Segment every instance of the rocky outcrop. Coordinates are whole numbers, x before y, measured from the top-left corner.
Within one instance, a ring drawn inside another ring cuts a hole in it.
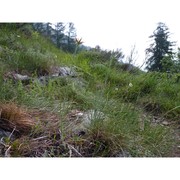
[[[24,84],[26,85],[29,84],[32,78],[31,79],[28,75],[24,75],[14,72],[13,70],[12,72],[8,72],[4,74],[4,81],[7,81],[9,79],[13,80],[13,82],[17,82],[20,81]]]
[[[8,79],[12,79],[14,83],[20,81],[21,82],[25,85],[27,85],[31,83],[39,83],[43,85],[48,85],[46,84],[50,81],[48,80],[59,78],[65,77],[69,77],[76,78],[77,76],[77,72],[75,71],[75,67],[69,67],[66,66],[62,67],[52,67],[51,70],[50,74],[45,76],[41,76],[36,78],[33,78],[27,75],[23,75],[15,72],[9,72],[4,75],[4,80],[7,81]]]
[[[52,73],[52,76],[64,76],[62,77],[67,76],[76,77],[77,75],[77,74],[74,67],[68,67],[64,66],[66,67],[58,67],[57,66],[56,71],[53,75]]]

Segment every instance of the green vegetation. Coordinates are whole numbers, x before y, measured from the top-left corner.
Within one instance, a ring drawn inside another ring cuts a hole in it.
[[[53,45],[51,41],[34,30],[31,25],[27,24],[19,27],[0,25],[0,105],[0,122],[7,126],[0,126],[4,130],[11,124],[9,131],[10,135],[1,139],[0,144],[0,156],[23,157],[162,157],[173,156],[173,149],[177,142],[174,132],[174,126],[176,126],[179,120],[180,110],[180,87],[177,79],[179,74],[173,74],[170,79],[167,73],[153,72],[146,73],[137,68],[128,64],[122,64],[117,61],[117,57],[123,57],[122,52],[109,52],[97,50],[85,51],[78,52],[77,54],[69,54],[64,52]],[[52,78],[55,67],[67,67],[74,68],[76,72],[76,76],[60,76],[57,78]],[[12,78],[12,73],[18,73],[22,75],[27,75],[31,78],[26,85],[22,81]],[[23,122],[32,125],[31,131],[20,133],[19,129],[23,129]],[[31,118],[26,121],[22,120],[20,126],[16,117],[21,117],[21,113],[26,115]],[[173,127],[163,125],[164,120],[170,124],[173,123]],[[40,77],[45,79],[46,84],[38,81]],[[157,122],[154,122],[154,117],[161,119]],[[87,122],[83,123],[83,117],[85,117]],[[4,106],[9,108],[6,112]],[[91,120],[86,118],[91,115]],[[18,116],[16,112],[10,112],[18,110]],[[15,114],[12,118],[11,114]]]
[[[179,72],[179,63],[175,57],[175,54],[172,47],[175,46],[175,42],[172,42],[169,40],[170,34],[168,27],[163,23],[161,22],[159,22],[157,27],[156,29],[150,37],[151,39],[152,37],[154,41],[150,46],[150,47],[146,49],[147,58],[146,65],[147,65],[146,68],[147,69],[150,71],[154,71],[165,72],[169,71],[174,72]]]

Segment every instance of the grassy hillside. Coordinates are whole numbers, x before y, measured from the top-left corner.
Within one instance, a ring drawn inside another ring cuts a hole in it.
[[[179,135],[178,126],[180,114],[180,85],[177,79],[177,75],[167,79],[167,74],[151,73],[146,73],[136,69],[133,71],[125,71],[122,65],[112,60],[106,61],[102,58],[100,53],[96,52],[85,51],[78,54],[68,54],[56,48],[49,40],[33,30],[29,24],[18,28],[10,25],[0,25],[0,32],[0,129],[0,157],[15,157],[156,157],[179,156],[178,141]],[[59,74],[55,76],[59,67],[66,69],[70,69],[72,73],[65,76]],[[29,77],[28,82],[18,78],[20,75],[24,77]]]

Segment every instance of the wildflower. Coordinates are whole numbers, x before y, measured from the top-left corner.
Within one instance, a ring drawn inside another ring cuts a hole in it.
[[[17,35],[18,38],[20,38],[20,35]]]
[[[82,38],[78,39],[77,37],[75,40],[77,44],[78,45],[83,44]]]
[[[129,87],[133,87],[133,84],[131,83],[129,83]]]
[[[115,88],[116,91],[118,91],[118,88]]]

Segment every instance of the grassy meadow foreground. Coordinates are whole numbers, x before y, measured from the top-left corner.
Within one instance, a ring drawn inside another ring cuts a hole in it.
[[[7,26],[0,26],[0,140],[0,157],[180,157],[179,138],[180,104],[180,84],[177,73],[168,78],[166,73],[146,73],[134,67],[130,70],[126,69],[124,64],[119,63],[112,58],[108,61],[104,59],[101,53],[97,51],[81,51],[77,53],[69,54],[55,47],[50,40],[32,29],[33,28],[29,25],[18,28],[14,28]]]

